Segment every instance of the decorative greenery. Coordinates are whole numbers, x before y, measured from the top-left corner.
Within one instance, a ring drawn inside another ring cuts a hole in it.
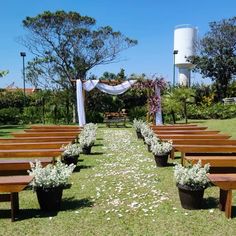
[[[151,143],[151,150],[153,154],[159,156],[169,154],[173,147],[172,145],[172,141],[167,141],[153,140]]]
[[[197,161],[199,162],[196,164],[185,167],[180,164],[176,164],[174,167],[174,176],[176,180],[176,183],[182,185],[187,185],[187,186],[192,188],[193,189],[204,188],[208,187],[208,186],[210,182],[207,176],[207,174],[209,171],[210,166],[209,164],[205,164],[202,168],[201,161]]]
[[[31,162],[30,165],[32,170],[28,170],[29,175],[34,176],[33,181],[32,179],[31,185],[35,191],[38,188],[42,188],[44,189],[56,187],[61,186],[59,187],[64,187],[68,184],[68,180],[73,171],[76,165],[72,164],[68,165],[63,164],[60,160],[55,163],[55,165],[51,164],[47,165],[46,167],[42,167],[41,162],[37,160],[35,164]]]

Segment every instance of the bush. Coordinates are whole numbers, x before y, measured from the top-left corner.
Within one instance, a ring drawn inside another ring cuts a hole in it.
[[[90,123],[102,123],[104,118],[103,117],[102,113],[94,111],[86,111],[86,122],[88,123],[92,122]]]
[[[18,124],[21,120],[21,113],[19,108],[11,107],[10,108],[6,108],[0,109],[0,123],[3,124]]]
[[[140,119],[144,121],[146,120],[147,108],[146,106],[138,107],[140,106],[136,107],[135,107],[129,110],[128,115],[128,116],[130,120],[131,121],[133,121],[136,117],[136,119]]]
[[[221,103],[217,103],[210,106],[202,105],[204,106],[190,105],[188,107],[188,117],[191,119],[227,119],[236,117],[236,105],[232,104],[233,105],[225,105]]]

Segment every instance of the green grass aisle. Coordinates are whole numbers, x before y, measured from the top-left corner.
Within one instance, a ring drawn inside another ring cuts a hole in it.
[[[216,187],[210,188],[205,191],[205,209],[194,211],[185,210],[180,205],[177,188],[173,179],[173,167],[157,168],[152,154],[148,152],[142,140],[137,140],[135,132],[132,128],[108,128],[100,127],[98,131],[97,140],[90,156],[81,154],[79,163],[71,178],[72,188],[64,190],[61,210],[56,214],[45,214],[40,211],[35,193],[31,191],[23,191],[20,195],[20,205],[21,211],[19,220],[13,223],[10,222],[10,212],[4,209],[9,209],[9,203],[0,203],[0,235],[8,236],[13,235],[37,235],[98,236],[125,236],[194,235],[234,235],[236,230],[235,217],[231,220],[226,219],[223,212],[218,211],[217,202],[219,192]],[[232,205],[235,205],[236,197],[234,196]]]

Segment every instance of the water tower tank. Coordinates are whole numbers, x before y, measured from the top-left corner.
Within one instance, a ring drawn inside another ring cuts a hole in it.
[[[175,64],[179,69],[179,83],[186,86],[189,84],[191,73],[191,68],[194,66],[189,62],[187,61],[187,57],[195,55],[195,47],[197,36],[197,28],[189,25],[182,25],[176,27],[174,33],[174,49],[175,55],[174,53],[175,59]]]

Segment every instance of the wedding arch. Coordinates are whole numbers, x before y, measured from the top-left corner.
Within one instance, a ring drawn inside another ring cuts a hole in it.
[[[87,81],[76,80],[76,86],[77,106],[77,110],[79,122],[79,126],[84,126],[86,123],[85,115],[84,100],[84,91],[88,92],[95,88],[97,88],[101,91],[105,93],[107,93],[111,95],[118,95],[122,94],[128,90],[132,86],[138,81],[136,80],[129,80],[125,81],[120,84],[116,85],[110,85],[102,81],[98,80],[85,80]],[[161,98],[160,93],[161,85],[160,87],[158,83],[154,83],[154,87],[156,103],[153,105],[158,107],[155,109],[155,125],[162,124],[161,103]]]

